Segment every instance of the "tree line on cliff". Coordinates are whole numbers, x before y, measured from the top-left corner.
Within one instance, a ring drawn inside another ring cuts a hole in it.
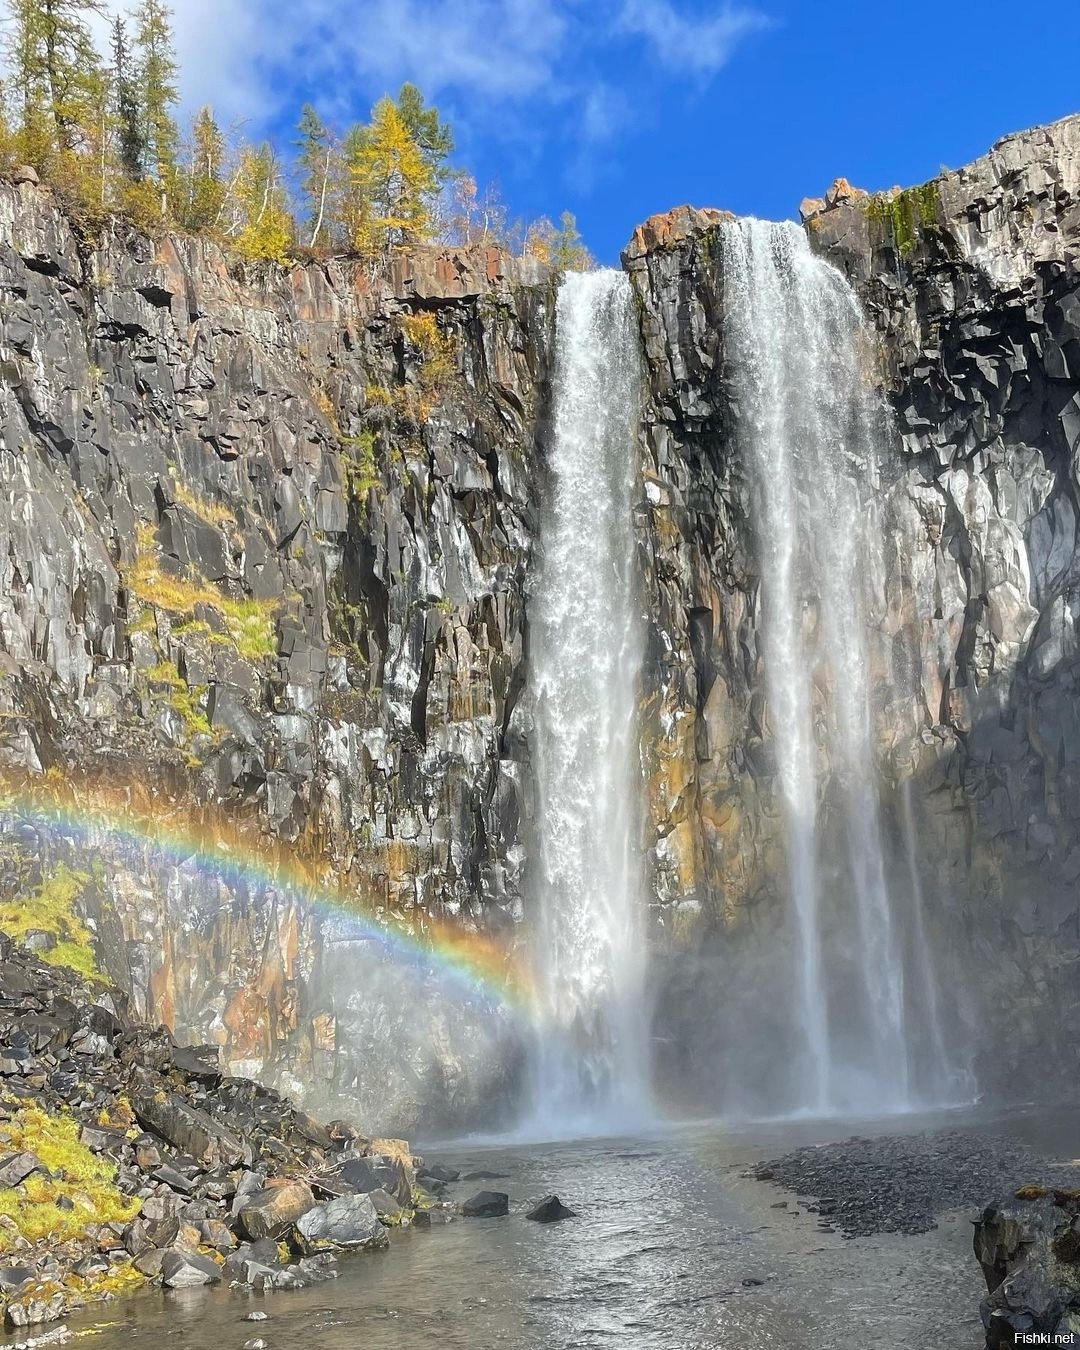
[[[473,178],[449,163],[454,147],[453,131],[412,83],[376,101],[368,121],[336,131],[309,105],[303,107],[289,158],[270,142],[252,143],[239,131],[222,128],[210,107],[201,108],[183,129],[178,120],[180,74],[166,0],[138,0],[131,14],[112,17],[107,54],[99,52],[90,26],[93,15],[105,17],[104,0],[7,0],[7,70],[0,100],[0,173],[28,163],[62,197],[77,222],[91,232],[110,216],[122,215],[147,233],[174,228],[211,237],[249,260],[282,262],[306,254],[346,253],[373,258],[404,245],[437,240],[462,244],[497,244],[569,270],[592,263],[569,212],[556,225],[546,218],[528,223],[512,221],[494,189],[480,192]]]

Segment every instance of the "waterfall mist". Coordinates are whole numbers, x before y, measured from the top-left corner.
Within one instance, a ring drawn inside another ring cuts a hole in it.
[[[776,807],[786,859],[785,933],[775,935],[770,984],[773,1020],[783,1026],[783,1070],[769,1066],[781,1108],[817,1114],[905,1110],[940,1092],[945,1053],[933,963],[927,942],[911,800],[902,796],[902,820],[886,818],[881,790],[883,756],[875,715],[885,699],[897,697],[897,679],[884,633],[884,571],[880,504],[885,425],[870,375],[872,355],[856,297],[840,273],[811,253],[804,232],[794,224],[743,220],[724,227],[724,357],[732,390],[736,451],[750,481],[753,541],[760,578],[759,656],[764,672],[766,740],[774,759]],[[754,1072],[753,1067],[727,1064],[726,1073]]]
[[[645,635],[636,566],[633,510],[640,397],[639,351],[629,280],[619,271],[567,275],[558,295],[549,490],[541,524],[541,561],[530,609],[533,748],[536,796],[533,896],[538,928],[533,945],[539,996],[533,1068],[535,1128],[556,1134],[623,1125],[647,1112],[647,1019],[644,1012],[643,931],[644,886],[641,871],[641,777],[635,704]]]

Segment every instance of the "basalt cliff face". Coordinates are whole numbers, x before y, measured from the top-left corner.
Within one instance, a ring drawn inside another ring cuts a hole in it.
[[[282,857],[308,860],[301,874],[377,915],[393,910],[418,929],[440,916],[496,928],[521,917],[520,771],[507,726],[523,681],[525,584],[535,529],[537,443],[545,396],[553,289],[543,270],[492,251],[417,250],[375,274],[346,262],[243,276],[208,242],[112,233],[93,247],[81,241],[44,188],[0,185],[0,574],[0,758],[20,800],[61,800],[55,824],[7,829],[8,890],[39,906],[58,865],[77,869],[83,885],[77,904],[97,930],[100,961],[140,1012],[195,1040],[219,1042],[230,1065],[284,1085],[350,1095],[365,1120],[407,1123],[435,1099],[453,1116],[474,1049],[467,1020],[416,1001],[391,1027],[378,991],[379,961],[358,981],[366,943],[276,883]],[[146,838],[187,835],[170,854],[132,834],[118,859],[109,815],[143,822]]]
[[[0,755],[16,801],[61,803],[4,829],[4,893],[38,903],[61,865],[79,873],[76,909],[96,929],[99,960],[143,1015],[220,1046],[230,1066],[386,1129],[465,1124],[507,1097],[521,1051],[518,1034],[487,1007],[448,1005],[421,979],[403,1006],[400,974],[333,913],[274,883],[283,861],[375,913],[402,913],[416,932],[442,920],[513,937],[528,919],[529,724],[517,711],[528,675],[528,601],[545,465],[555,283],[543,270],[495,251],[415,250],[377,273],[344,261],[243,275],[208,242],[111,234],[86,245],[42,187],[0,184]],[[907,791],[948,1030],[984,1086],[1028,1090],[1032,1047],[1072,1065],[1080,1038],[1080,910],[1077,494],[1080,478],[1080,118],[1005,140],[981,161],[911,193],[865,198],[844,186],[805,208],[811,247],[850,277],[868,316],[867,370],[891,403],[891,473],[883,484],[888,606],[878,625],[874,661],[912,669],[911,697],[886,681],[875,711],[891,821]],[[638,300],[647,381],[637,525],[650,631],[641,702],[660,1058],[670,1088],[700,1105],[723,1103],[723,1064],[769,996],[733,997],[756,982],[783,892],[771,727],[763,704],[761,607],[747,475],[732,447],[733,391],[724,355],[723,213],[680,210],[640,228],[624,257]],[[118,851],[104,824],[116,815],[146,822]],[[204,863],[210,840],[246,862],[234,871]],[[169,853],[145,839],[184,833]]]

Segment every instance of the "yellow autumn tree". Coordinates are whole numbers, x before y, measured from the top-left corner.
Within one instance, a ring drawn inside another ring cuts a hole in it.
[[[287,263],[291,237],[291,218],[287,209],[278,164],[269,145],[257,147],[245,146],[241,148],[234,178],[235,216],[232,230],[237,251],[248,260]]]
[[[430,157],[424,153],[394,101],[385,96],[374,107],[370,124],[347,139],[348,173],[356,196],[364,206],[354,214],[352,244],[361,252],[382,251],[399,244],[423,239],[429,234],[431,202],[437,187],[437,176]]]

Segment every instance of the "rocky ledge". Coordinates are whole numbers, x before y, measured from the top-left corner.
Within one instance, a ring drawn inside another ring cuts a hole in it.
[[[416,1184],[421,1163],[401,1140],[367,1138],[342,1120],[322,1125],[273,1091],[221,1072],[216,1047],[179,1047],[168,1032],[132,1020],[120,991],[47,960],[0,934],[0,1307],[11,1327],[45,1322],[148,1280],[172,1288],[231,1282],[274,1291],[333,1276],[336,1251],[386,1246],[389,1227],[414,1221],[418,1208],[442,1206]],[[437,1192],[443,1185],[436,1169],[423,1183]]]
[[[1007,1203],[989,1206],[975,1224],[974,1249],[986,1279],[988,1295],[980,1307],[988,1350],[1025,1343],[1080,1345],[1080,1189],[1060,1188],[1051,1189],[1036,1184],[1021,1187]],[[1033,1334],[1053,1338],[1039,1342],[1020,1340]]]

